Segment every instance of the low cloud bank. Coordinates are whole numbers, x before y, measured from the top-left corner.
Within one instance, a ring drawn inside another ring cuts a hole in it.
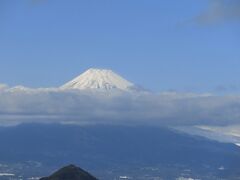
[[[103,92],[71,91],[65,91],[57,89],[29,89],[21,87],[15,88],[8,88],[5,85],[4,88],[0,88],[0,125],[4,126],[25,123],[53,123],[76,124],[137,124],[156,125],[179,126],[206,125],[213,125],[222,126],[240,124],[240,96],[221,96],[192,94],[164,93],[157,94],[145,93],[113,93],[107,94]]]

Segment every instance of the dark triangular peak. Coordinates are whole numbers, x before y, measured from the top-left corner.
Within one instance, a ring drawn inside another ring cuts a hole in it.
[[[87,172],[80,168],[73,165],[69,165],[69,166],[64,167],[56,172],[50,176],[48,177],[42,178],[39,180],[97,180],[97,179]]]

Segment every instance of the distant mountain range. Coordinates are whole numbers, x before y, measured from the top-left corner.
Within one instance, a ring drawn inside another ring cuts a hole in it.
[[[130,82],[119,75],[113,71],[109,69],[104,69],[90,68],[72,80],[71,80],[65,84],[59,87],[53,88],[30,88],[20,85],[13,87],[9,87],[3,84],[1,85],[0,83],[0,90],[3,90],[11,92],[22,92],[41,91],[54,91],[75,90],[90,90],[103,91],[107,92],[116,90],[126,92],[137,92],[146,91],[145,89]]]
[[[0,140],[1,144],[0,153],[0,164],[22,163],[29,162],[38,162],[37,167],[31,174],[38,176],[42,176],[48,174],[56,167],[60,167],[64,164],[74,164],[79,165],[85,169],[91,170],[99,179],[112,180],[114,177],[127,174],[133,177],[140,177],[146,174],[154,174],[166,179],[175,179],[182,174],[188,174],[188,176],[206,180],[229,179],[234,180],[240,177],[240,148],[233,144],[221,143],[196,136],[192,136],[175,131],[170,129],[164,128],[141,126],[132,127],[128,126],[95,125],[89,126],[48,125],[38,124],[30,124],[13,127],[0,128]],[[25,170],[21,167],[21,173],[25,172],[30,173],[29,167]],[[44,167],[49,167],[49,171],[41,171]],[[9,173],[15,173],[10,171]]]
[[[92,123],[92,119],[101,119],[97,123],[106,119],[120,119],[121,124],[123,120],[122,116],[134,121],[134,123],[161,123],[168,126],[176,125],[186,132],[192,134],[196,134],[221,141],[230,142],[240,145],[240,141],[238,117],[238,109],[239,97],[220,97],[208,94],[180,93],[167,92],[163,93],[152,93],[144,89],[125,79],[113,71],[108,69],[103,69],[91,68],[65,84],[59,87],[51,88],[29,88],[22,86],[9,87],[5,85],[0,85],[0,96],[1,121],[2,125],[14,125],[22,123],[28,118],[38,122],[48,122],[50,118],[55,122],[60,123],[73,123],[71,124]]]
[[[194,176],[199,179],[209,180],[226,179],[236,180],[240,178],[240,147],[234,144],[222,143],[197,136],[187,134],[165,127],[158,127],[155,121],[165,121],[168,126],[174,117],[179,121],[189,121],[188,117],[193,118],[198,109],[203,110],[198,113],[205,115],[209,114],[220,119],[219,111],[208,111],[207,103],[217,101],[211,99],[207,102],[208,96],[190,95],[183,96],[176,94],[166,94],[159,97],[142,89],[110,70],[102,69],[90,69],[79,76],[60,87],[34,89],[18,86],[11,88],[4,85],[0,87],[2,103],[1,108],[2,122],[21,124],[13,127],[0,127],[0,168],[12,167],[3,173],[20,173],[14,171],[16,167],[21,170],[20,175],[25,173],[40,176],[64,164],[73,163],[87,169],[93,170],[100,179],[110,180],[124,172],[132,177],[144,177],[149,173],[165,179],[175,179],[181,175]],[[37,165],[36,171],[33,169],[29,170],[29,162]],[[60,174],[66,170],[71,170],[71,166],[60,171]],[[144,127],[138,122],[144,120]],[[31,122],[40,122],[40,124],[31,124]],[[42,167],[50,167],[48,171]],[[201,99],[200,104],[195,101]],[[183,105],[178,112],[178,107]],[[128,122],[125,127],[123,122]],[[79,175],[82,171],[78,169]],[[190,108],[195,105],[195,109]],[[122,123],[117,123],[118,119]],[[204,136],[209,138],[208,134]]]

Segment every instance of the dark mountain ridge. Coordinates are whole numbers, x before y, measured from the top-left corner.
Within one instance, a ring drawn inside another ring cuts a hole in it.
[[[126,169],[130,171],[134,168],[151,167],[163,167],[172,171],[174,169],[191,169],[191,172],[198,175],[210,173],[220,177],[234,177],[240,174],[239,168],[240,166],[240,148],[233,144],[221,143],[196,136],[192,136],[174,131],[166,128],[139,126],[134,127],[124,126],[99,125],[87,126],[53,125],[31,124],[12,127],[0,128],[0,140],[1,144],[0,153],[0,158],[1,162],[7,162],[11,163],[18,162],[34,161],[39,162],[44,166],[60,167],[66,164],[75,164],[79,165],[85,169],[96,170],[103,172],[114,169]],[[219,171],[219,167],[224,167],[224,171]]]
[[[51,175],[52,176],[42,178],[39,180],[97,180],[96,178],[87,172],[80,168],[73,165],[69,165],[69,166],[64,167],[59,170]]]

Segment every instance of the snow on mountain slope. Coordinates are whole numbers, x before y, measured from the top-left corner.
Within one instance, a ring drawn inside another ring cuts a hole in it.
[[[29,92],[35,90],[33,89],[19,85],[18,86],[12,87],[6,90],[9,92]]]
[[[135,90],[138,89],[134,84],[126,80],[111,70],[103,69],[97,69],[91,68],[82,74],[71,81],[62,86],[61,89],[77,89],[81,90],[90,89],[108,90],[117,89],[127,91],[135,89]]]

